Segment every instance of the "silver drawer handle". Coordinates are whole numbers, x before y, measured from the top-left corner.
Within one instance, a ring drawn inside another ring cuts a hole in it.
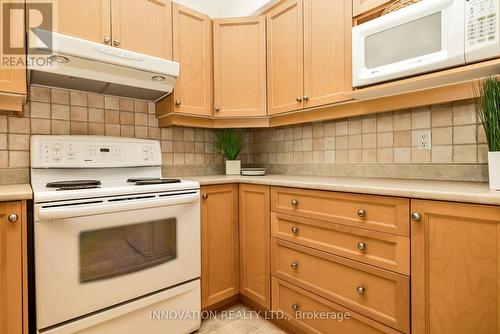
[[[366,215],[366,211],[362,209],[360,209],[357,211],[357,215],[362,218],[364,218]]]
[[[298,234],[299,230],[299,228],[294,226],[294,227],[291,228],[292,233],[294,234]]]
[[[365,251],[367,246],[364,242],[360,242],[357,244],[357,248],[361,251]]]
[[[297,304],[293,304],[291,307],[293,311],[297,312],[300,308],[301,307]]]
[[[363,295],[366,293],[366,288],[361,286],[359,287],[357,287],[357,293],[362,296]]]
[[[290,266],[291,266],[292,269],[296,270],[298,267],[298,263],[296,262],[292,262]]]
[[[10,214],[8,217],[8,221],[12,223],[16,223],[18,220],[18,215],[16,214]]]

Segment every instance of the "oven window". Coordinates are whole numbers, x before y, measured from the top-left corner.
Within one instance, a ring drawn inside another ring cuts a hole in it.
[[[442,47],[441,38],[441,12],[421,18],[366,37],[365,42],[365,62],[366,68],[371,69],[409,59],[430,54],[441,51]]]
[[[176,218],[172,218],[164,220],[137,224],[82,232],[79,237],[80,255],[80,283],[89,282],[118,276],[152,267],[176,259],[177,253]]]

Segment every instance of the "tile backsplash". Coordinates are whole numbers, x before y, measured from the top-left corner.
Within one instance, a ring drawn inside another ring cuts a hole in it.
[[[146,101],[84,93],[76,91],[30,86],[29,102],[25,106],[25,112],[23,118],[10,114],[0,114],[0,183],[29,182],[29,155],[30,135],[41,134],[68,135],[94,135],[117,136],[161,140],[165,173],[169,175],[204,174],[223,174],[223,157],[215,151],[214,130],[179,128],[160,129],[155,115],[155,104]],[[183,168],[176,167],[182,164]]]
[[[469,100],[453,103],[377,114],[334,121],[311,123],[279,128],[253,130],[253,139],[250,149],[253,163],[267,166],[271,172],[297,174],[343,176],[370,176],[487,181],[487,147],[485,135],[475,110],[474,101]],[[418,147],[418,134],[423,131],[430,131],[432,140],[432,149],[421,151]]]
[[[241,158],[244,164],[266,166],[271,173],[334,176],[366,176],[487,181],[487,145],[482,127],[476,115],[473,100],[407,110],[397,111],[340,120],[311,123],[277,128],[246,130],[247,147]],[[29,135],[42,134],[103,135],[154,139],[161,141],[164,175],[174,176],[189,175],[220,174],[224,172],[224,157],[215,150],[215,130],[175,127],[160,130],[155,114],[154,104],[144,101],[58,89],[32,86],[23,117],[7,114],[0,114],[0,183],[29,182]],[[421,130],[430,130],[432,137],[432,150],[425,151],[417,149],[417,136]]]

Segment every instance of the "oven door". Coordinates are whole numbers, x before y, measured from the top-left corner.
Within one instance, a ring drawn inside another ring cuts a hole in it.
[[[200,274],[200,215],[199,190],[159,197],[129,198],[125,196],[103,201],[90,200],[65,203],[35,204],[35,263],[37,328],[42,329],[89,314],[170,287],[198,278]]]
[[[353,82],[353,87],[358,87],[427,72],[438,69],[456,66],[465,64],[464,42],[465,8],[465,0],[425,0],[365,23],[354,27],[352,32]]]

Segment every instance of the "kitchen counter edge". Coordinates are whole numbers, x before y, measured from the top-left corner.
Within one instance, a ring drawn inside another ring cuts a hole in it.
[[[16,201],[21,200],[28,200],[32,199],[33,195],[31,187],[29,184],[7,184],[3,185],[0,185],[0,202]]]
[[[451,181],[373,178],[333,177],[278,175],[270,175],[263,176],[231,176],[219,175],[186,177],[186,179],[198,181],[201,186],[234,183],[242,183],[297,188],[366,194],[401,197],[417,199],[436,200],[491,205],[500,205],[500,191],[490,191],[488,183]]]

